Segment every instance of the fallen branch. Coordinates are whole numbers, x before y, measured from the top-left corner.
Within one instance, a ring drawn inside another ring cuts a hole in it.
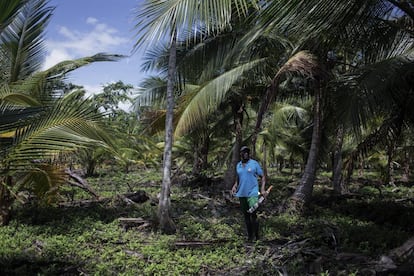
[[[128,229],[133,227],[138,229],[139,230],[150,226],[151,224],[150,222],[141,218],[126,218],[122,217],[118,219],[120,225],[122,226],[123,230],[128,230]]]
[[[125,203],[128,205],[142,203],[150,199],[149,196],[145,193],[146,192],[141,190],[134,193],[129,193],[116,195],[113,197],[106,198],[100,197],[96,197],[93,199],[81,200],[77,201],[63,202],[59,203],[59,206],[64,207],[88,207],[95,204],[107,204],[115,201],[119,203]]]
[[[66,169],[65,171],[70,177],[71,178],[68,183],[73,186],[78,187],[84,190],[95,197],[95,198],[99,198],[99,195],[88,185],[87,181],[80,176],[69,169]]]
[[[178,247],[199,247],[212,245],[222,243],[230,241],[228,240],[217,240],[213,241],[179,241],[175,242],[175,246]]]
[[[377,272],[393,274],[398,275],[407,275],[414,270],[414,236],[408,240],[402,245],[390,251],[389,256],[382,256],[376,265],[376,270]]]

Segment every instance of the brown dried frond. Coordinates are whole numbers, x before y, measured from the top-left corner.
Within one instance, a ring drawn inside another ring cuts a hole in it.
[[[300,51],[290,58],[280,69],[276,74],[275,79],[279,78],[281,75],[288,74],[298,74],[311,79],[320,78],[324,75],[323,70],[318,61],[317,57],[311,53],[307,51]]]

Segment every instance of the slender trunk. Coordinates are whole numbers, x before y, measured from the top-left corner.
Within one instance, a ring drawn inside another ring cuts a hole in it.
[[[404,153],[403,151],[404,156],[402,168],[403,168],[402,175],[400,181],[407,183],[409,181],[410,169],[410,157],[408,152],[404,147]]]
[[[364,160],[360,160],[361,152],[367,152],[379,143],[382,139],[388,135],[391,129],[392,125],[396,124],[400,124],[399,129],[394,133],[397,133],[396,137],[398,137],[401,130],[401,124],[402,120],[400,118],[401,114],[396,115],[398,116],[393,116],[383,123],[381,126],[366,137],[364,141],[359,144],[354,151],[350,153],[348,160],[345,163],[345,173],[346,171],[345,177],[343,177],[343,185],[347,186],[350,182],[356,162],[359,160],[361,165]]]
[[[316,175],[317,166],[319,154],[319,150],[321,142],[321,89],[322,88],[318,87],[315,92],[313,128],[312,139],[307,161],[305,167],[304,172],[301,179],[299,184],[292,196],[291,201],[292,205],[289,206],[290,210],[295,212],[297,211],[301,212],[305,204],[309,203],[313,191],[313,187]]]
[[[6,176],[3,182],[3,178],[0,184],[0,226],[4,226],[9,224],[11,213],[11,207],[14,199],[11,195],[10,190],[12,184],[12,180],[11,176]]]
[[[240,159],[240,155],[239,150],[241,146],[242,140],[242,132],[243,110],[243,106],[240,104],[235,104],[233,107],[234,120],[235,130],[235,143],[233,149],[231,161],[227,170],[224,177],[224,184],[226,189],[231,189],[236,179],[236,165]]]
[[[268,109],[275,96],[275,92],[277,88],[279,76],[277,73],[271,84],[266,90],[265,94],[259,108],[258,112],[255,126],[251,139],[251,155],[254,159],[256,156],[256,143],[258,134],[260,131],[264,115]]]
[[[87,177],[94,176],[95,174],[95,170],[97,163],[95,159],[94,158],[93,160],[91,155],[91,159],[88,160],[87,165],[86,175]]]
[[[364,160],[365,159],[361,158],[359,164],[358,177],[362,177],[360,178],[364,177]]]
[[[277,166],[278,172],[282,172],[282,171],[284,167],[284,158],[282,157],[278,157],[277,160]]]
[[[343,177],[342,172],[343,163],[342,156],[342,147],[343,143],[344,131],[343,125],[339,125],[337,129],[336,135],[336,139],[333,157],[333,189],[335,194],[340,195],[347,192],[347,187],[345,187],[341,184],[344,183],[341,178]]]
[[[200,131],[200,135],[195,138],[194,140],[193,147],[194,151],[193,158],[194,158],[193,163],[192,175],[199,175],[203,170],[207,169],[208,165],[208,156],[210,140],[208,132],[206,129]]]
[[[207,169],[208,165],[208,157],[210,142],[210,138],[207,130],[205,134],[206,135],[204,135],[200,151],[201,156],[200,156],[202,164],[201,165],[201,169],[203,170]]]
[[[393,157],[395,149],[395,142],[393,141],[388,145],[387,154],[388,158],[387,163],[386,174],[386,178],[384,183],[391,185],[391,186],[395,186],[394,170],[393,161]]]
[[[194,152],[193,153],[193,162],[192,175],[195,176],[199,175],[201,170],[200,163],[201,163],[200,160],[199,152],[200,152],[198,143],[196,142],[194,142],[193,145]]]
[[[268,179],[268,175],[267,162],[267,149],[266,144],[263,144],[263,158],[262,162],[263,166],[263,170],[264,176],[265,176],[267,180]]]
[[[390,185],[395,186],[394,165],[394,157],[396,149],[397,139],[399,139],[401,135],[402,131],[403,114],[404,114],[402,110],[398,115],[395,121],[396,121],[396,129],[394,132],[394,139],[390,141],[389,146],[388,144],[387,153],[388,159],[386,171],[386,181],[385,183]]]
[[[163,158],[163,175],[161,191],[158,210],[159,227],[162,232],[168,234],[175,233],[176,229],[175,225],[171,218],[170,214],[171,202],[170,198],[171,176],[172,155],[173,133],[174,96],[176,63],[176,35],[174,33],[170,48],[170,52],[168,70],[167,95],[167,107],[165,129],[165,144]]]

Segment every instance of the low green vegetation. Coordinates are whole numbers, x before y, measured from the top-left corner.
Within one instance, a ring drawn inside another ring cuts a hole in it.
[[[315,186],[314,198],[305,215],[300,217],[282,213],[279,208],[292,192],[292,176],[271,172],[270,182],[275,187],[260,212],[262,239],[254,243],[245,243],[243,226],[236,199],[227,196],[220,181],[216,181],[207,186],[192,184],[174,183],[172,190],[172,215],[177,227],[176,235],[162,235],[156,229],[157,194],[160,186],[160,174],[140,171],[128,174],[105,173],[87,180],[97,193],[108,200],[92,201],[90,195],[78,188],[68,188],[65,192],[71,192],[71,198],[63,197],[59,204],[53,206],[31,203],[16,203],[11,224],[0,228],[0,274],[5,275],[284,275],[363,275],[367,268],[366,260],[375,260],[405,242],[412,235],[414,210],[411,200],[401,200],[413,197],[413,189],[403,185],[391,188],[382,187],[381,197],[376,189],[357,182],[352,183],[352,196],[337,199],[331,195],[328,179],[324,176]],[[139,190],[144,191],[150,198],[143,203],[133,203],[123,200],[121,195]],[[140,218],[148,224],[124,226],[119,218]],[[347,254],[348,258],[346,263],[342,257]]]

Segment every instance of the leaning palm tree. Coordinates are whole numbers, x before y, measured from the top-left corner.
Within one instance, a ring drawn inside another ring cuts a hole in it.
[[[137,22],[136,26],[138,39],[135,45],[135,49],[143,46],[144,42],[149,42],[146,46],[158,41],[167,41],[169,52],[167,92],[167,101],[165,131],[165,142],[163,162],[163,176],[159,206],[158,211],[158,217],[160,229],[164,232],[175,232],[175,225],[171,219],[170,210],[171,163],[172,156],[173,132],[174,93],[176,81],[176,45],[179,40],[187,41],[191,38],[193,33],[197,33],[201,28],[205,33],[199,35],[200,39],[206,34],[208,36],[219,32],[228,27],[232,17],[238,12],[239,15],[246,14],[248,10],[248,3],[257,1],[233,0],[220,1],[174,0],[170,1],[152,0],[147,0],[138,10],[136,14]]]

